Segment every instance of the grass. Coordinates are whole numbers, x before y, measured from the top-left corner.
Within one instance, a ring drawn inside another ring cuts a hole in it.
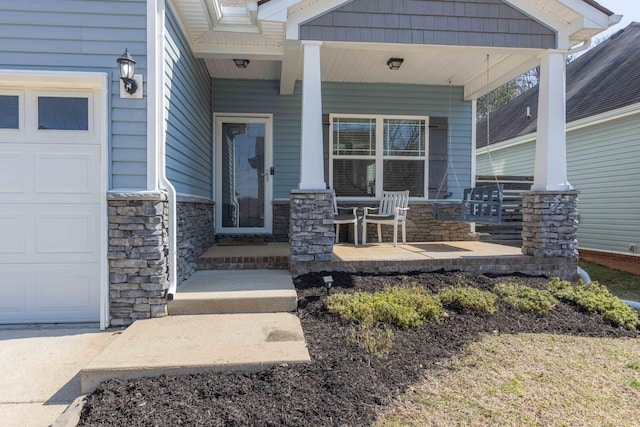
[[[609,268],[593,263],[581,260],[579,264],[589,275],[591,279],[605,285],[611,293],[620,298],[635,301],[640,301],[640,276],[625,272]]]
[[[430,376],[398,398],[389,410],[378,419],[376,427],[423,426],[575,426],[629,426],[640,425],[640,343],[633,339],[612,339],[530,334],[488,336],[468,347],[467,354]]]

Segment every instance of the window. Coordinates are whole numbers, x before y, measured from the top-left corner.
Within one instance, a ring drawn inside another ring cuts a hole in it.
[[[0,129],[19,129],[19,96],[15,95],[0,95]]]
[[[38,129],[43,130],[88,130],[88,119],[89,115],[88,98],[82,97],[56,97],[38,96]]]
[[[426,197],[426,189],[428,141],[428,117],[413,117],[375,116],[369,117],[335,115],[331,121],[331,175],[332,185],[338,197],[379,197],[383,190],[390,191],[409,190],[411,197]]]

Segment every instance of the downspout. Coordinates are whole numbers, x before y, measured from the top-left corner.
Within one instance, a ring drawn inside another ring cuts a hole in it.
[[[584,283],[588,285],[590,282],[591,284],[591,279],[587,272],[580,267],[578,265],[577,269],[577,273],[579,277]],[[622,302],[636,310],[639,314],[640,312],[640,302],[633,301],[629,300],[620,299]]]
[[[148,0],[155,5],[153,12],[155,28],[153,30],[155,45],[153,51],[155,78],[153,106],[147,108],[155,108],[157,152],[158,178],[159,189],[167,192],[168,200],[168,275],[169,285],[166,295],[170,302],[176,293],[177,283],[177,220],[176,191],[166,175],[166,117],[164,85],[165,23],[165,0]]]

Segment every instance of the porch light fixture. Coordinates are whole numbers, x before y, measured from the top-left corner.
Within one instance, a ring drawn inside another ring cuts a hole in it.
[[[233,59],[234,62],[237,68],[244,69],[246,69],[248,65],[251,62],[247,59]]]
[[[117,62],[119,66],[119,73],[120,77],[124,84],[124,87],[127,93],[131,95],[137,91],[138,85],[134,79],[135,73],[135,64],[136,62],[129,54],[126,48],[124,54],[117,59]]]
[[[390,58],[387,62],[387,64],[390,70],[398,70],[401,66],[404,60],[403,58]]]

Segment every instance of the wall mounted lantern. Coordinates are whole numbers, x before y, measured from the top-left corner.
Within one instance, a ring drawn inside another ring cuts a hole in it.
[[[120,77],[124,84],[126,92],[130,94],[134,94],[138,87],[137,83],[134,79],[135,73],[135,66],[136,62],[129,54],[126,48],[124,54],[117,59],[117,62],[119,66],[119,73]]]
[[[247,59],[233,59],[234,62],[237,68],[244,69],[246,69],[248,65],[251,62]]]
[[[403,58],[390,58],[387,62],[387,64],[390,70],[398,70],[401,66],[404,60]]]

